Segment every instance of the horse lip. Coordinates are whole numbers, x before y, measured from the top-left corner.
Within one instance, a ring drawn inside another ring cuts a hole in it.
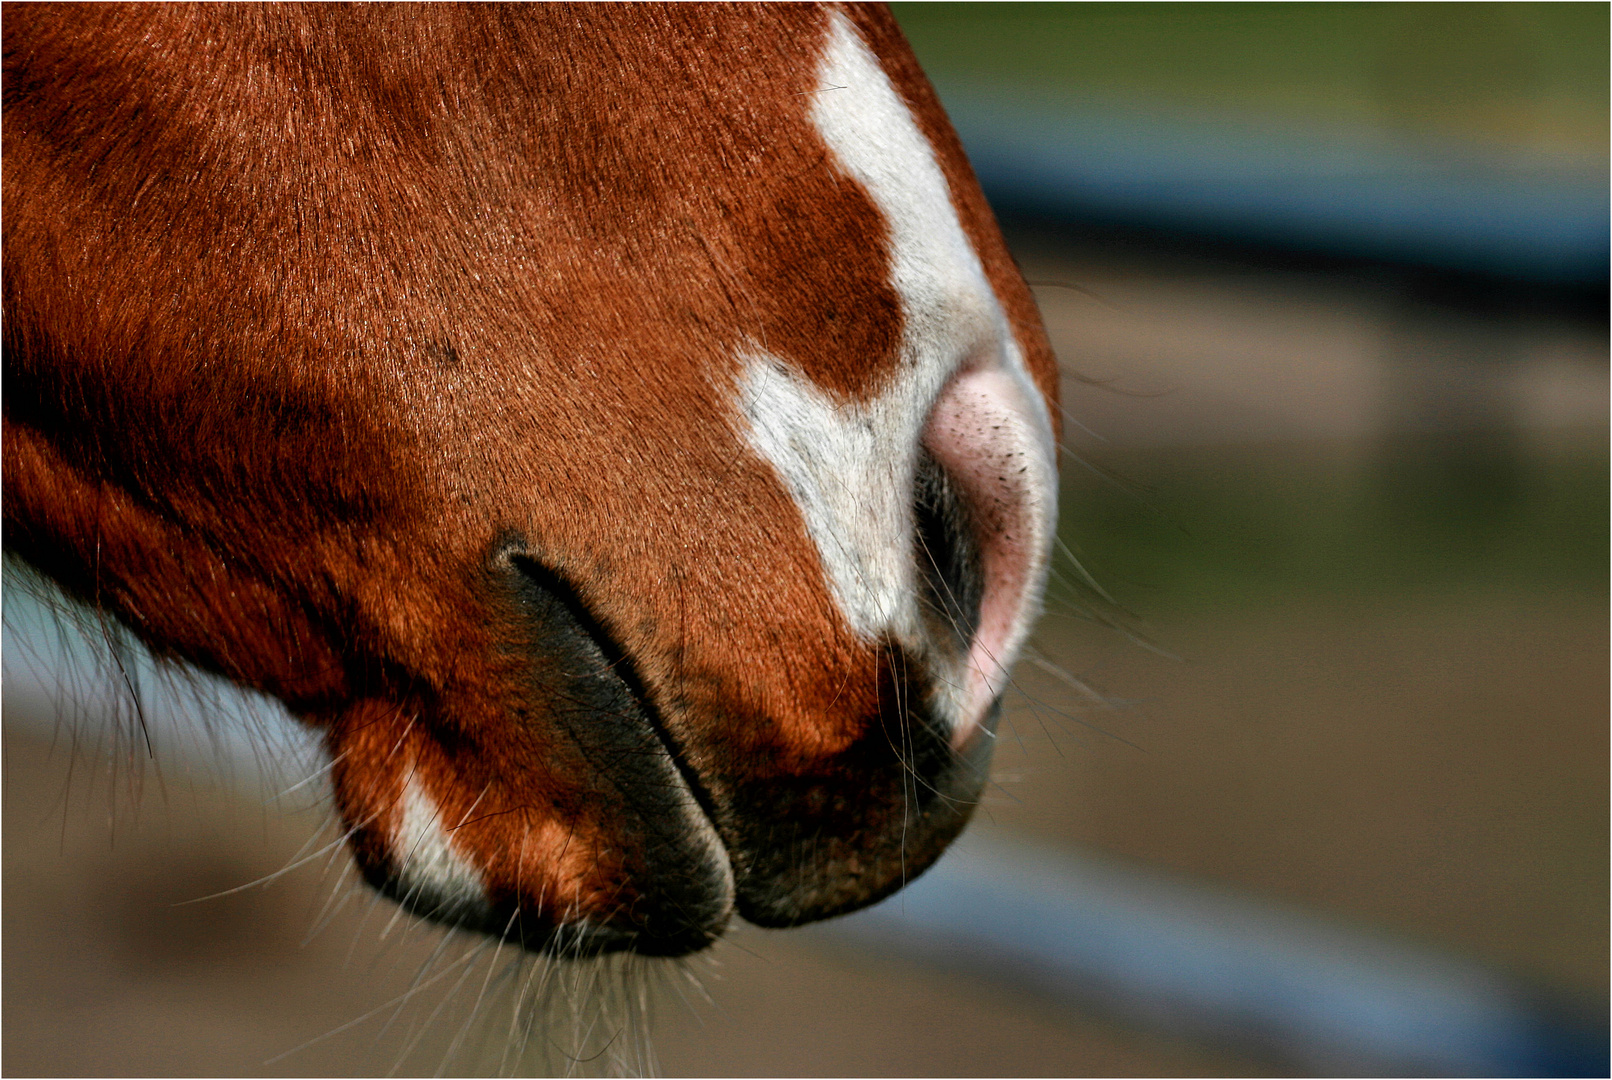
[[[929,744],[940,768],[923,772],[921,781],[907,788],[899,804],[868,807],[879,815],[864,822],[864,827],[825,830],[794,838],[806,842],[781,847],[768,843],[781,830],[779,826],[746,829],[749,840],[768,845],[754,850],[744,866],[738,889],[738,913],[745,920],[764,927],[791,927],[844,914],[876,904],[928,870],[941,856],[972,815],[988,775],[998,706],[993,705],[960,750],[938,731]]]
[[[671,738],[628,652],[583,601],[577,589],[564,576],[528,555],[508,550],[501,559],[517,572],[519,599],[530,614],[536,605],[546,633],[564,639],[558,642],[584,668],[593,667],[578,679],[593,680],[595,692],[624,694],[631,706],[610,708],[571,724],[569,710],[557,720],[599,776],[612,785],[626,803],[651,860],[645,899],[662,901],[672,925],[630,929],[584,920],[556,927],[542,948],[570,956],[630,950],[649,955],[681,955],[710,945],[725,929],[734,910],[735,884],[731,858],[707,806],[702,784]],[[602,723],[600,717],[623,719],[628,723]]]

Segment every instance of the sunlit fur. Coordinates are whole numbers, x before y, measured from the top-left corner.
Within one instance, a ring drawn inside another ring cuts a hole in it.
[[[340,833],[367,882],[413,911],[519,950],[680,955],[709,946],[735,918],[785,927],[871,904],[926,869],[967,822],[986,779],[992,723],[1007,669],[1038,609],[1055,505],[1056,369],[1039,317],[940,107],[887,11],[853,6],[149,6],[6,10],[4,515],[7,550],[156,654],[277,699],[322,740]],[[917,505],[932,489],[951,502],[924,537]],[[924,488],[919,467],[940,469],[948,482]]]

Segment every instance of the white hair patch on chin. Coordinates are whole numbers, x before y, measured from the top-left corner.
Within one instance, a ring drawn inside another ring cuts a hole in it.
[[[443,826],[440,809],[411,770],[405,781],[401,799],[399,823],[394,841],[398,895],[418,912],[446,922],[477,922],[487,916],[489,908],[482,880],[472,864],[454,849],[450,835]]]

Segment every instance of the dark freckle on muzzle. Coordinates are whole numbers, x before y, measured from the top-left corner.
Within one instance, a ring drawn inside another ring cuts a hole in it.
[[[451,370],[458,369],[461,365],[461,359],[453,343],[446,339],[439,338],[427,342],[423,347],[423,351],[426,357],[437,367],[444,370]]]

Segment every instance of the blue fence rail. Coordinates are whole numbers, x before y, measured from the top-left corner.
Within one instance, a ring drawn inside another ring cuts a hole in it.
[[[1408,264],[1570,287],[1606,285],[1609,255],[1608,170],[1605,163],[1539,155],[1509,154],[1481,146],[1398,141],[1386,135],[1274,129],[1224,120],[1190,120],[1077,101],[1031,103],[987,89],[942,84],[940,92],[988,197],[998,209],[1111,226],[1134,227],[1348,258]]]

